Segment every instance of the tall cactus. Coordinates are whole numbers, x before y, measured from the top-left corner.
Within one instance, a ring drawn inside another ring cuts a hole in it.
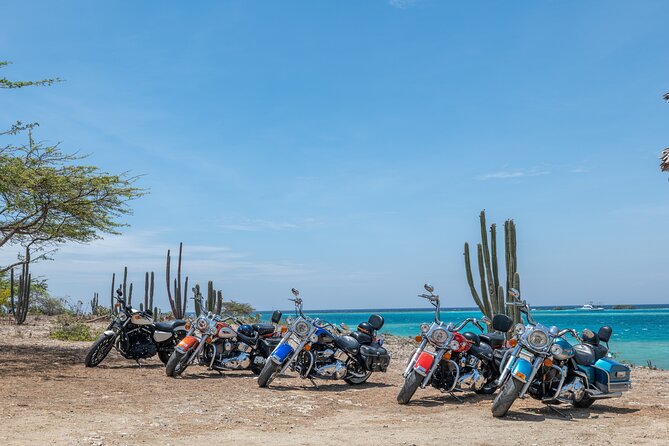
[[[20,325],[24,323],[26,319],[29,307],[29,303],[31,284],[31,275],[29,270],[30,262],[30,255],[29,248],[26,248],[24,261],[22,265],[22,272],[18,279],[18,285],[17,294],[15,297],[15,286],[14,271],[12,267],[10,277],[10,298],[12,311],[17,325]]]
[[[520,289],[520,277],[517,271],[516,240],[516,228],[513,220],[507,220],[504,225],[505,239],[505,264],[507,276],[506,281],[506,293],[499,279],[499,272],[497,248],[497,233],[495,224],[490,225],[490,244],[488,238],[485,209],[480,214],[481,243],[477,244],[477,255],[480,283],[480,295],[476,288],[473,277],[468,243],[464,243],[464,252],[466,276],[473,299],[483,314],[491,318],[496,314],[506,314],[513,318],[515,322],[520,322],[520,313],[516,307],[506,305],[513,300],[509,292],[511,288]]]
[[[145,276],[144,299],[143,308],[150,311],[153,307],[154,287],[154,272],[146,272]]]
[[[195,297],[195,304],[196,312],[198,315],[203,312],[210,312],[220,314],[222,310],[223,305],[222,291],[214,289],[213,281],[208,281],[207,294],[207,298],[205,301],[205,307],[203,310],[200,305],[200,298],[201,292],[199,283],[192,289]]]
[[[95,292],[94,293],[93,297],[90,302],[91,310],[91,314],[93,315],[97,315],[98,313],[99,299],[99,293]]]
[[[112,319],[115,312],[115,273],[113,273],[112,276],[111,286],[110,301],[110,316],[112,316]]]
[[[172,294],[172,290],[170,289],[171,275],[171,262],[170,249],[167,253],[166,266],[166,282],[168,298],[174,317],[178,319],[183,318],[186,312],[187,302],[188,276],[186,276],[184,285],[182,288],[181,278],[182,256],[182,243],[180,243],[179,252],[177,272],[177,278],[174,279],[174,297]]]

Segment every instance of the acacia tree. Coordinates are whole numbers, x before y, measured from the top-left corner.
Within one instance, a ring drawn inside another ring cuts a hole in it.
[[[669,148],[665,148],[662,152],[660,156],[660,165],[661,171],[665,172],[669,172]],[[663,96],[663,99],[669,103],[669,92]]]

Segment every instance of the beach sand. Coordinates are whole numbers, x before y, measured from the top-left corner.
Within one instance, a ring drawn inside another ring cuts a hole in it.
[[[318,444],[403,445],[466,444],[470,445],[669,444],[669,372],[635,368],[632,373],[633,389],[621,398],[597,402],[589,409],[561,408],[573,418],[565,419],[540,402],[530,399],[518,400],[506,418],[494,419],[489,411],[493,397],[459,393],[463,403],[432,388],[418,391],[409,406],[399,406],[395,399],[403,380],[400,374],[415,344],[405,338],[390,338],[386,346],[394,354],[388,373],[375,373],[366,385],[350,386],[342,381],[321,381],[317,390],[309,381],[293,376],[277,378],[269,389],[260,389],[250,371],[218,373],[193,365],[182,379],[167,378],[158,358],[145,361],[142,368],[114,353],[97,368],[85,368],[82,361],[90,342],[63,342],[48,339],[49,319],[43,317],[20,327],[0,322],[0,444],[169,445],[235,442],[242,444],[279,444],[302,445]]]

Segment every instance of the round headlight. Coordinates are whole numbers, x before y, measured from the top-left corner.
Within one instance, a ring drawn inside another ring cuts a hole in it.
[[[544,349],[548,345],[549,339],[547,334],[541,330],[535,329],[529,334],[528,341],[531,347],[537,349]]]
[[[314,343],[318,342],[318,335],[314,334],[310,337],[310,342]]]
[[[525,327],[523,324],[519,323],[514,326],[514,333],[519,336],[523,334],[525,331]]]
[[[123,312],[122,312],[120,313],[119,314],[119,320],[123,322],[127,319],[127,315]]]
[[[286,322],[288,325],[292,325],[294,321],[294,318],[291,316],[287,316],[286,321]]]
[[[458,341],[454,339],[449,344],[449,348],[452,350],[458,350],[460,347],[460,345]]]
[[[420,325],[420,331],[424,333],[425,333],[429,330],[430,326],[429,324],[425,323],[424,323]]]
[[[431,335],[431,340],[436,344],[440,345],[444,343],[448,340],[448,334],[445,329],[439,328],[433,331]]]
[[[557,344],[553,344],[551,347],[550,351],[553,356],[558,356],[562,355],[563,351],[562,347],[561,346]]]
[[[306,322],[302,320],[302,321],[297,322],[294,327],[294,331],[301,337],[306,337],[309,332],[309,324]]]
[[[203,317],[199,317],[196,322],[196,328],[201,331],[203,332],[208,329],[209,323],[207,319]]]

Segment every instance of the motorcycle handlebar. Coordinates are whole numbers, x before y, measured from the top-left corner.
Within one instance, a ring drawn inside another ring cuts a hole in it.
[[[568,333],[572,334],[579,342],[582,342],[581,338],[578,333],[575,329],[567,328],[562,330],[558,333],[558,337],[561,337]]]
[[[459,324],[451,329],[451,331],[459,331],[463,328],[469,323],[471,322],[472,323],[478,328],[482,331],[484,331],[484,330],[479,321],[475,318],[467,318]]]

